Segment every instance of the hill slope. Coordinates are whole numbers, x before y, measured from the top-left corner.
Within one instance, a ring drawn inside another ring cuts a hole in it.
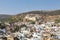
[[[35,16],[39,16],[37,17],[42,16],[44,17],[44,20],[47,20],[45,19],[49,20],[53,20],[60,19],[60,15],[59,17],[60,13],[60,10],[56,10],[52,11],[33,11],[21,13],[14,16],[13,18],[16,18],[13,20],[21,20],[19,21],[24,20],[24,17],[31,14],[31,15]],[[42,19],[42,18],[41,17],[41,19]]]

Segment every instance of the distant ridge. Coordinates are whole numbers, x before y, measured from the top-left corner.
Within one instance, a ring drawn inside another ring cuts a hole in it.
[[[0,15],[0,20],[3,20],[8,18],[12,16],[11,15],[1,14]]]

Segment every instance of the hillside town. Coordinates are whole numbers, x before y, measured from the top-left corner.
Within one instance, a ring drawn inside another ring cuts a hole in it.
[[[0,40],[60,40],[60,24],[59,20],[57,21],[54,19],[59,19],[60,18],[60,15],[55,16],[56,15],[52,16],[45,16],[47,17],[39,15],[35,14],[37,15],[31,14],[28,15],[26,15],[23,19],[23,21],[13,22],[11,23],[7,22],[3,22],[5,23],[0,22]],[[59,16],[59,18],[57,17]]]

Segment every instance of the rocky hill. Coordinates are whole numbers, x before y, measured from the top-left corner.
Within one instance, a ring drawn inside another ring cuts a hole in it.
[[[55,10],[53,11],[34,11],[26,12],[15,15],[11,16],[12,15],[0,15],[0,20],[3,19],[1,20],[8,19],[5,21],[10,21],[11,23],[11,21],[15,22],[16,21],[21,21],[25,19],[23,18],[27,15],[30,15],[31,17],[31,15],[35,17],[36,16],[41,17],[39,16],[45,17],[40,19],[49,20],[53,20],[60,19],[60,10]]]
[[[24,18],[28,15],[32,16],[36,17],[34,16],[41,17],[41,19],[45,20],[44,21],[57,20],[57,19],[60,20],[60,10],[55,10],[51,11],[33,11],[21,13],[16,15],[12,17],[14,19],[12,20],[19,21],[26,20]]]

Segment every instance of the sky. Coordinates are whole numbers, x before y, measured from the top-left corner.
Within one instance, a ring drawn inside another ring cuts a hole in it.
[[[33,11],[36,10],[34,11],[39,10],[59,10],[60,8],[60,0],[0,0],[0,14],[9,14],[14,15],[20,13],[31,11]]]

